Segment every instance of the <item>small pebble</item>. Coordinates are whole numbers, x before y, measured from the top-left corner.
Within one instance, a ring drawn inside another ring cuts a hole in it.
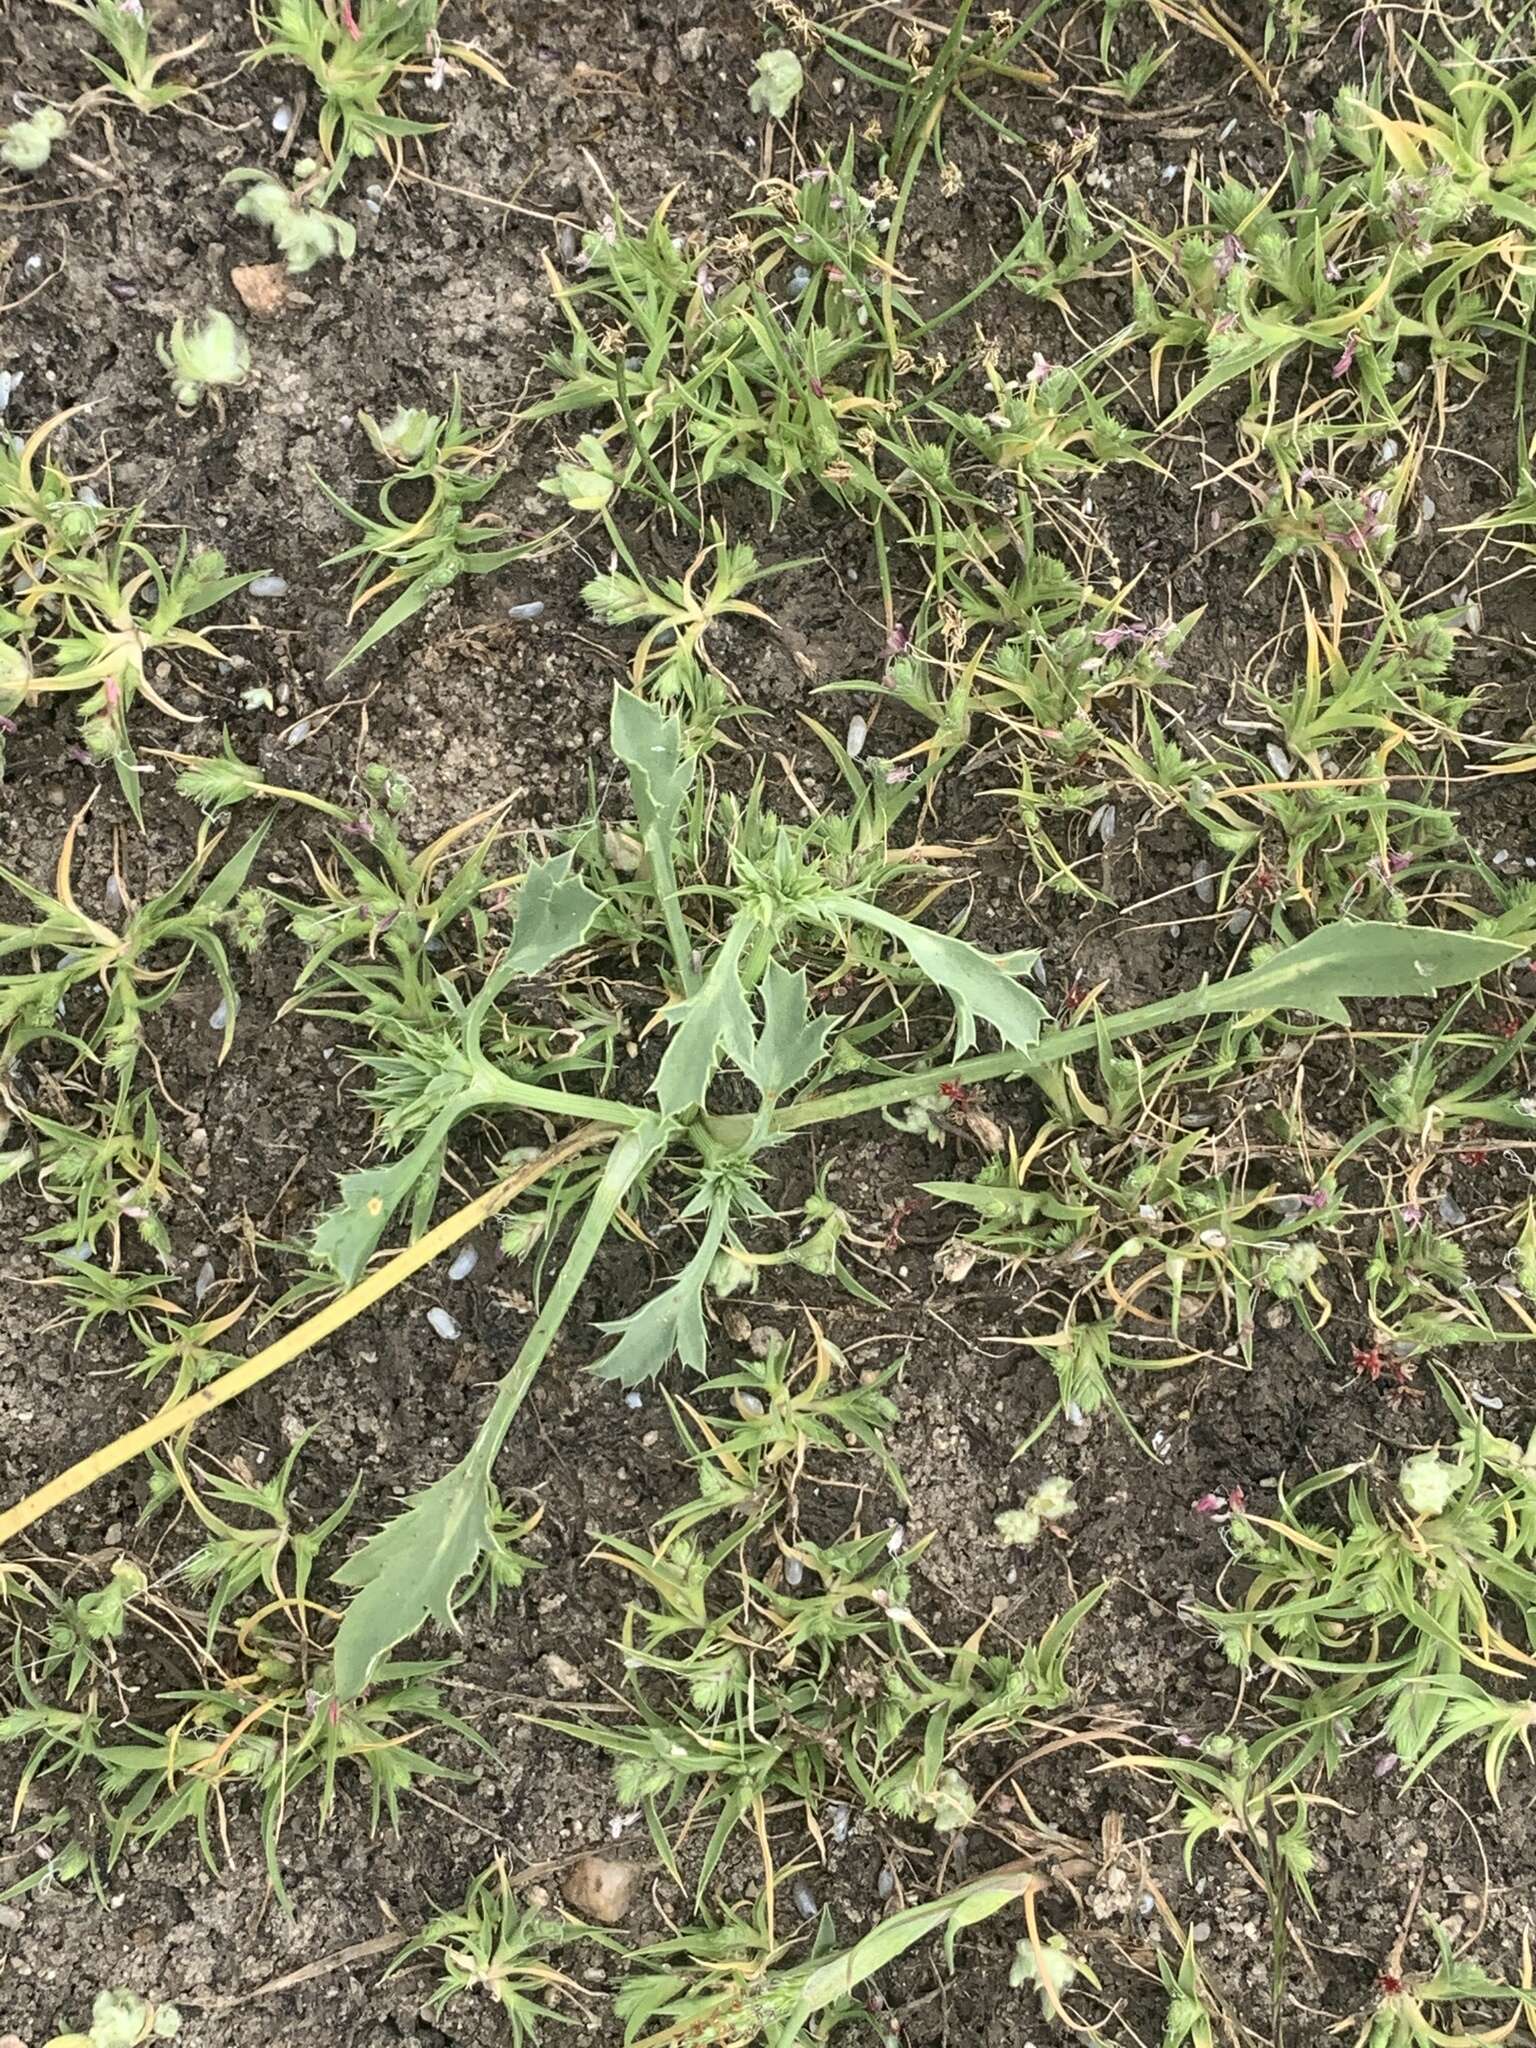
[[[1288,755],[1277,743],[1266,743],[1265,751],[1267,759],[1276,776],[1283,780],[1289,778],[1292,772],[1293,765]]]
[[[461,1333],[459,1324],[453,1316],[440,1307],[434,1307],[427,1312],[427,1320],[434,1333],[445,1341],[453,1342],[458,1340]]]
[[[507,606],[506,617],[516,621],[530,621],[538,619],[544,613],[545,605],[542,600],[532,600]]]
[[[1460,1226],[1467,1221],[1466,1213],[1450,1194],[1441,1195],[1438,1205],[1438,1211],[1441,1221],[1451,1227]]]
[[[473,1246],[466,1246],[460,1250],[451,1263],[449,1270],[449,1278],[453,1281],[461,1281],[469,1277],[478,1263],[478,1250]]]
[[[881,1899],[888,1899],[895,1890],[895,1881],[894,1872],[888,1864],[881,1867],[876,1886],[877,1896]]]
[[[1395,1752],[1387,1751],[1378,1756],[1373,1767],[1373,1775],[1379,1779],[1389,1776],[1398,1768],[1399,1760]]]
[[[804,1565],[799,1558],[790,1555],[785,1562],[784,1573],[785,1583],[791,1588],[798,1588],[804,1581]]]
[[[292,126],[293,114],[291,107],[285,103],[279,103],[271,117],[271,126],[274,132],[280,136],[286,134]]]
[[[264,575],[255,579],[248,587],[249,594],[255,598],[278,598],[287,594],[289,585],[283,577],[276,575]]]
[[[222,998],[208,1018],[208,1028],[213,1031],[219,1032],[224,1030],[228,1021],[228,1002]]]
[[[861,716],[855,715],[849,722],[846,739],[846,750],[850,758],[856,760],[860,758],[864,750],[867,737],[867,721]]]
[[[291,748],[302,744],[309,736],[312,728],[309,719],[301,719],[291,728],[286,736],[286,745]]]
[[[795,1881],[791,1891],[792,1900],[797,1911],[804,1920],[815,1919],[819,1909],[815,1896],[807,1882],[802,1878]]]
[[[829,1820],[830,1832],[834,1843],[841,1845],[847,1840],[851,1822],[851,1812],[847,1804],[837,1803],[829,1808]]]
[[[639,1411],[643,1406],[643,1398],[638,1389],[629,1389],[624,1396],[624,1403],[627,1408],[633,1411]]]

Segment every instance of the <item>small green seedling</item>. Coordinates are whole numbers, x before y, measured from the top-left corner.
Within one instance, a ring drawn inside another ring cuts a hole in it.
[[[44,2048],[142,2048],[142,2044],[172,2039],[180,2032],[181,2015],[173,2005],[155,2005],[130,1989],[104,1990],[95,1996],[89,2031],[56,2036]]]
[[[296,186],[291,190],[262,170],[244,168],[228,173],[224,183],[245,183],[249,188],[235,204],[235,214],[267,227],[290,275],[304,275],[318,264],[336,257],[349,261],[356,248],[356,230],[349,222],[323,210],[318,189],[322,176],[312,159],[301,159],[295,166]]]
[[[994,1519],[994,1530],[1002,1543],[1016,1547],[1029,1547],[1037,1541],[1044,1528],[1053,1526],[1078,1510],[1069,1479],[1059,1476],[1046,1479],[1019,1509],[1005,1510]]]
[[[756,76],[749,89],[748,100],[752,111],[782,122],[803,87],[804,80],[801,62],[791,50],[781,48],[763,53],[756,61]]]
[[[328,170],[320,196],[323,201],[340,185],[353,159],[381,158],[393,171],[400,167],[402,142],[436,132],[439,124],[419,122],[388,110],[386,103],[410,74],[429,72],[434,62],[448,55],[476,67],[505,86],[504,76],[474,49],[459,44],[441,45],[436,32],[441,0],[286,0],[284,0],[278,0],[260,22],[264,40],[257,58],[294,64],[308,72],[320,94],[319,141]]]
[[[152,113],[196,93],[191,84],[160,81],[161,71],[200,50],[209,38],[205,35],[184,46],[155,55],[150,50],[150,23],[143,0],[58,0],[60,4],[90,26],[110,46],[115,62],[92,53],[91,61],[106,81],[106,89],[98,89],[97,97],[119,96],[140,113]]]
[[[196,410],[206,395],[212,395],[216,409],[222,410],[222,391],[242,386],[251,371],[248,345],[228,314],[214,308],[199,327],[189,327],[185,319],[178,315],[168,337],[157,338],[156,350],[161,362],[173,377],[177,407],[186,414]]]
[[[31,115],[0,129],[0,161],[13,169],[24,172],[36,171],[47,163],[55,143],[62,140],[68,129],[68,118],[61,109],[43,105]]]
[[[570,2024],[572,2016],[552,2008],[552,1999],[580,2003],[583,1987],[546,1960],[549,1950],[579,1939],[614,1946],[598,1931],[522,1904],[511,1885],[505,1865],[500,1858],[472,1880],[460,1909],[440,1912],[402,1947],[385,1974],[390,1976],[418,1957],[429,1956],[435,1963],[440,1980],[426,1999],[426,2011],[435,2017],[460,1997],[477,1993],[500,2008],[509,2048],[534,2048],[546,2019]]]
[[[1378,1978],[1379,2000],[1355,2037],[1354,2048],[1444,2048],[1448,2042],[1461,2048],[1490,2048],[1511,2038],[1523,2017],[1528,2025],[1536,2004],[1530,1987],[1528,1946],[1523,1983],[1518,1988],[1496,1978],[1469,1957],[1456,1955],[1444,1928],[1430,1922],[1438,1959],[1430,1972],[1403,1972],[1401,1941]],[[1479,2020],[1474,2009],[1514,2005],[1514,2010],[1502,2021]]]

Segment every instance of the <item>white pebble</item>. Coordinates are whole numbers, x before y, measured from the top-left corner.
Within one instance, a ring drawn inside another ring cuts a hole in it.
[[[258,577],[248,587],[249,594],[255,598],[277,598],[287,594],[289,586],[283,577],[269,574]]]
[[[279,103],[271,117],[271,126],[274,132],[279,135],[286,134],[292,126],[293,116],[292,110],[287,103]]]
[[[291,748],[302,744],[309,736],[312,728],[311,721],[307,719],[301,719],[291,728],[286,736],[286,745]]]
[[[513,604],[508,607],[506,615],[509,619],[519,621],[531,621],[540,617],[546,608],[542,599]]]
[[[478,1250],[473,1246],[466,1246],[457,1253],[449,1268],[449,1278],[453,1281],[461,1281],[467,1278],[474,1270],[478,1262]]]
[[[461,1334],[459,1324],[453,1316],[440,1307],[434,1307],[427,1312],[427,1320],[434,1333],[444,1340],[450,1342],[457,1341]]]
[[[862,756],[867,737],[867,722],[862,716],[856,715],[849,722],[846,739],[846,750],[850,758],[857,760]]]
[[[1266,743],[1265,751],[1267,760],[1276,775],[1282,779],[1288,779],[1292,772],[1292,763],[1289,756],[1277,743]]]
[[[637,1389],[629,1389],[624,1396],[624,1405],[631,1410],[640,1410],[643,1405],[643,1397]]]
[[[224,1030],[228,1021],[229,1010],[227,1000],[222,998],[208,1018],[208,1028],[213,1031],[220,1032]]]

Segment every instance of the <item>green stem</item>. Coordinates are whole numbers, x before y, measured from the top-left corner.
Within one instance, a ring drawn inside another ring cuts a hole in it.
[[[631,1129],[647,1122],[654,1113],[636,1105],[515,1080],[493,1070],[491,1077],[476,1089],[478,1108],[501,1106],[522,1109],[549,1116],[569,1117]]]
[[[566,1317],[609,1228],[629,1192],[667,1141],[667,1125],[653,1113],[644,1113],[643,1124],[627,1132],[610,1153],[601,1178],[590,1199],[579,1230],[543,1306],[510,1368],[499,1383],[496,1397],[464,1461],[484,1472],[488,1484],[494,1461],[534,1377]]]
[[[770,1129],[777,1137],[824,1122],[865,1114],[931,1094],[943,1083],[973,1085],[992,1080],[1017,1078],[1096,1046],[1102,1037],[1112,1039],[1202,1015],[1189,993],[1162,999],[1115,1015],[1103,1017],[1045,1035],[1027,1052],[1013,1050],[977,1056],[827,1095],[814,1096],[774,1115]],[[754,1125],[751,1116],[716,1116],[706,1120],[710,1138],[727,1148],[742,1142]]]
[[[656,827],[641,834],[651,862],[653,888],[662,914],[685,996],[694,994],[700,980],[693,966],[693,949],[684,918],[672,860],[673,850],[670,835]]]

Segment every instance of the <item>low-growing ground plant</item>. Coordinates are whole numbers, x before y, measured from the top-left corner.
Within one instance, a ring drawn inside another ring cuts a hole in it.
[[[227,174],[224,183],[242,184],[247,188],[235,204],[236,215],[256,221],[267,229],[290,275],[304,275],[319,263],[335,258],[348,262],[356,249],[356,230],[345,218],[326,212],[317,195],[322,175],[312,159],[300,159],[294,166],[295,185],[291,188],[261,169],[240,168]]]

